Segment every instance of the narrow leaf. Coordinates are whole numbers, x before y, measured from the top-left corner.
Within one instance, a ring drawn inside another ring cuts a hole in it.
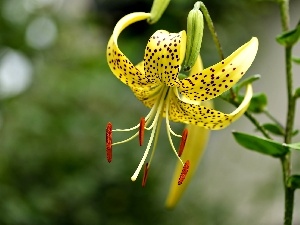
[[[294,94],[296,98],[299,98],[300,96],[300,87],[298,87],[295,92],[295,94]]]
[[[265,111],[267,104],[267,97],[265,93],[255,93],[252,98],[249,106],[248,110],[254,113],[261,113]],[[244,96],[239,95],[238,97],[238,101],[241,103],[244,98]]]
[[[295,62],[296,64],[300,64],[300,57],[294,57],[292,58],[293,62]]]
[[[250,102],[250,104],[248,108],[248,111],[255,113],[261,113],[265,111],[267,104],[267,97],[265,93],[255,93],[252,98]],[[244,98],[244,96],[242,95],[238,95],[237,100],[240,104]],[[226,95],[225,97],[227,97]]]
[[[261,78],[261,75],[260,74],[256,74],[243,80],[234,86],[233,89],[236,94],[238,94],[239,90],[243,87],[248,86],[246,85],[251,84],[255,81]]]
[[[299,130],[294,130],[292,134],[292,136],[296,136],[299,132]]]
[[[282,136],[283,135],[285,134],[284,129],[279,125],[278,124],[266,123],[267,124],[263,124],[262,127],[273,134]]]
[[[288,181],[288,186],[293,188],[295,189],[299,189],[300,187],[300,175],[293,175],[289,177],[287,183]]]
[[[285,144],[285,145],[290,148],[296,150],[300,150],[300,142],[297,143],[287,144]]]
[[[282,45],[285,46],[293,46],[299,40],[300,36],[300,23],[298,23],[295,29],[285,32],[280,35],[276,37],[277,42]]]
[[[289,150],[287,146],[278,142],[268,139],[243,133],[237,132],[233,132],[236,141],[242,146],[248,149],[255,151],[275,157],[280,157],[286,154]]]

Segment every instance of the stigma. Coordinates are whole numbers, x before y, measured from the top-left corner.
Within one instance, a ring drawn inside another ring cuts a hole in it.
[[[184,129],[182,135],[176,134],[171,128],[169,121],[169,106],[170,108],[169,99],[169,90],[173,88],[165,86],[161,89],[157,99],[150,111],[146,117],[142,117],[137,125],[127,129],[112,129],[112,125],[109,121],[106,128],[106,149],[107,161],[110,163],[112,160],[112,150],[113,146],[125,143],[137,138],[141,147],[143,145],[144,141],[145,132],[150,131],[150,136],[143,155],[135,171],[131,177],[131,181],[136,181],[137,178],[144,165],[144,174],[142,180],[142,186],[144,187],[146,184],[149,169],[155,152],[158,139],[163,119],[165,116],[165,123],[168,137],[171,148],[174,153],[176,157],[181,163],[183,167],[182,172],[178,180],[178,185],[181,185],[185,178],[188,172],[189,165],[189,161],[183,163],[182,159],[180,158],[184,150],[185,144],[188,137],[188,133],[187,129]],[[112,138],[112,134],[115,132],[134,132],[134,134],[125,140],[113,143]],[[180,138],[181,139],[178,151],[176,149],[173,143],[172,137]],[[145,161],[149,156],[148,162]]]

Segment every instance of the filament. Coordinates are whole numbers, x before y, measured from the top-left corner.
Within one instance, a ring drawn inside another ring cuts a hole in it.
[[[166,108],[166,122],[167,132],[170,144],[175,154],[178,159],[182,164],[183,166],[183,162],[177,153],[177,152],[174,146],[170,133],[170,129],[169,120],[168,113],[169,103],[169,99],[167,99]]]

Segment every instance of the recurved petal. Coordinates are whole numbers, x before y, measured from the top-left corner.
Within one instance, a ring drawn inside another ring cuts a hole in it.
[[[247,87],[245,96],[243,101],[239,107],[233,112],[229,114],[226,114],[216,110],[206,107],[202,105],[192,104],[186,103],[178,99],[175,94],[170,96],[170,101],[169,116],[170,120],[176,122],[180,122],[188,124],[192,124],[207,128],[207,129],[216,130],[222,129],[226,127],[241,116],[247,109],[250,103],[253,93],[251,83]]]
[[[164,30],[158,30],[151,36],[148,42],[145,50],[144,61],[144,69],[146,76],[150,81],[151,83],[164,82],[168,86],[178,86],[179,82],[178,75],[185,55],[186,43],[186,34],[184,30],[178,33],[170,33]]]
[[[133,23],[150,18],[151,14],[149,13],[145,13],[139,12],[141,13],[132,13],[125,16],[117,23],[115,27],[112,35],[108,43],[107,48],[107,60],[110,68],[116,77],[120,79],[122,82],[131,87],[144,87],[150,85],[148,80],[142,72],[138,70],[122,52],[119,48],[117,41],[120,34],[126,27]]]
[[[199,126],[189,124],[185,127],[188,129],[188,136],[183,153],[181,157],[183,162],[190,160],[189,172],[186,177],[184,182],[180,185],[178,185],[178,178],[180,175],[182,169],[182,165],[179,161],[176,166],[171,184],[166,202],[166,208],[174,208],[182,196],[189,184],[196,171],[196,170],[205,150],[209,137],[209,130]],[[212,102],[208,101],[205,106],[212,107]]]
[[[253,37],[251,40],[239,48],[228,57],[220,62],[210,67],[203,70],[204,71],[199,70],[198,72],[194,73],[187,78],[180,81],[180,85],[179,90],[182,95],[191,100],[200,101],[209,100],[216,97],[220,95],[224,92],[232,87],[245,73],[251,65],[256,55],[258,48],[258,41],[256,37]],[[195,64],[200,63],[198,58],[198,60]]]

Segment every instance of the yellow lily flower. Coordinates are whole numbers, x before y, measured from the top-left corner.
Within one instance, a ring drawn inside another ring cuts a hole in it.
[[[220,95],[229,89],[243,76],[254,60],[258,47],[258,41],[255,37],[239,48],[227,58],[216,64],[203,70],[200,70],[200,56],[191,71],[189,77],[182,79],[178,77],[185,54],[186,46],[186,32],[173,33],[163,30],[156,31],[150,38],[147,44],[143,61],[136,66],[134,66],[118,47],[117,41],[120,34],[127,26],[138,21],[149,19],[152,15],[149,13],[138,12],[129,14],[122,18],[116,25],[107,46],[107,60],[110,68],[116,77],[131,88],[136,97],[151,109],[148,115],[144,118],[134,127],[127,129],[112,129],[112,124],[108,123],[106,130],[106,148],[108,161],[111,162],[112,158],[112,146],[127,142],[138,136],[142,146],[144,130],[151,130],[150,138],[143,156],[136,170],[131,178],[132,182],[136,180],[144,164],[145,166],[144,175],[142,185],[145,185],[148,172],[155,149],[162,120],[165,116],[168,137],[173,151],[183,167],[178,180],[180,186],[186,177],[190,164],[188,159],[184,163],[180,157],[182,151],[187,137],[186,129],[181,136],[172,131],[169,121],[178,122],[196,125],[207,129],[216,130],[224,128],[242,115],[249,105],[252,95],[252,90],[251,85],[248,85],[244,99],[240,106],[232,113],[226,114],[202,105],[201,102],[210,100]],[[137,130],[135,134],[126,140],[114,143],[112,141],[112,132],[121,131],[132,131]],[[172,135],[176,137],[182,138],[179,153],[177,153],[172,140]],[[153,144],[152,151],[148,164],[146,159]]]

